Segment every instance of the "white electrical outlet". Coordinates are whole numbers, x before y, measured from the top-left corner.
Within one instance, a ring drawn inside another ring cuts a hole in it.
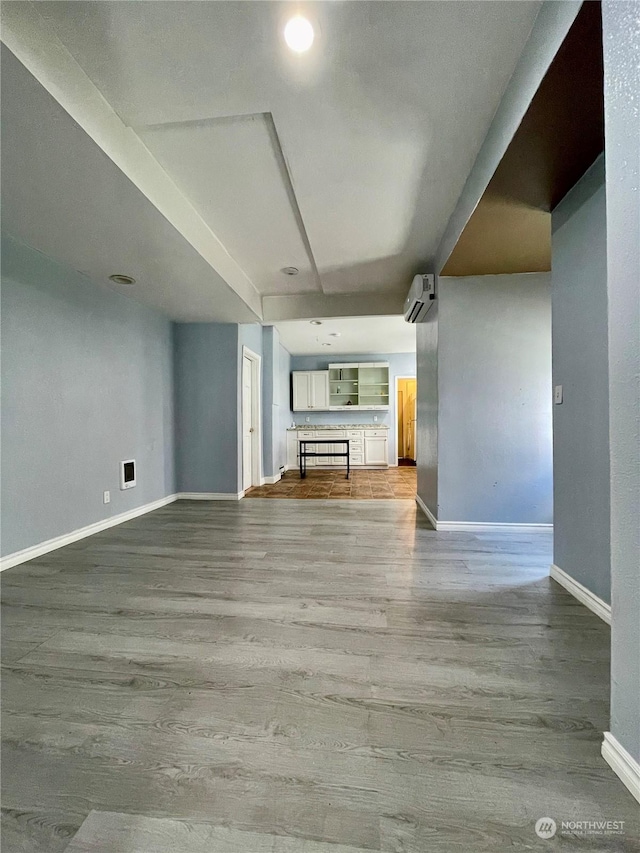
[[[305,420],[308,424],[310,421],[310,417],[307,416],[305,419]]]
[[[374,415],[373,417],[373,421],[376,422],[378,421],[378,416]]]
[[[554,389],[554,404],[558,405],[563,403],[563,385],[557,385]]]
[[[109,504],[110,502],[110,491],[106,490],[103,493],[103,503],[105,504]]]

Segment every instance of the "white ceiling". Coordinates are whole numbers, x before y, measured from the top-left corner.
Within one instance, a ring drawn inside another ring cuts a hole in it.
[[[236,291],[270,297],[304,296],[314,300],[344,295],[404,295],[413,274],[431,260],[535,19],[540,2],[476,0],[472,2],[400,2],[396,0],[291,4],[274,2],[123,2],[11,2],[9,41],[42,82],[78,118],[83,111],[112,108],[130,144],[141,141],[160,166],[178,201],[186,199],[202,221],[213,247],[192,239],[168,203],[161,207],[163,214]],[[303,11],[315,25],[317,38],[309,54],[292,55],[282,43],[282,25],[292,11]],[[182,282],[178,301],[167,311],[199,316],[203,300]],[[79,250],[77,232],[61,223],[55,241],[69,257]],[[119,127],[94,136],[110,157]],[[71,164],[84,143],[76,136],[59,155]],[[128,170],[124,154],[116,161],[141,189],[144,169]],[[17,220],[27,219],[35,199],[24,192]],[[40,131],[49,144],[62,144],[46,123]],[[293,264],[301,274],[287,278],[279,270]],[[122,217],[121,209],[105,209],[104,216]],[[87,192],[68,197],[79,206]],[[169,261],[164,275],[177,279]]]
[[[331,358],[333,354],[404,353],[416,351],[416,326],[405,322],[402,316],[331,318],[322,319],[320,327],[307,320],[289,321],[275,324],[282,343],[292,355],[304,355],[321,354]]]
[[[258,317],[82,130],[3,45],[1,58],[2,100],[2,228],[25,243],[83,273],[99,283],[145,303],[176,320],[205,320],[223,322],[254,322]],[[112,273],[130,274],[138,281],[134,287],[118,287],[107,280]]]

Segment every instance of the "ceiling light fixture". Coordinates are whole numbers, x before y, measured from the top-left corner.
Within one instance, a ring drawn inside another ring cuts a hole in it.
[[[334,337],[338,337],[342,334],[338,332],[333,332],[328,334],[330,335],[328,336]]]
[[[316,320],[312,320],[311,319],[310,324],[315,325],[317,326],[322,325],[322,321]]]
[[[294,276],[298,274],[299,273],[299,269],[293,266],[290,266],[282,268],[281,272],[286,275],[290,276]]]
[[[113,283],[124,285],[131,285],[135,284],[136,280],[132,277],[128,275],[122,274],[113,274],[108,277]]]
[[[300,15],[296,15],[288,21],[284,29],[284,38],[289,48],[296,53],[302,53],[307,51],[313,43],[314,39],[314,31],[312,25],[307,19]]]
[[[327,347],[329,347],[333,345],[330,343],[322,343],[322,346]]]

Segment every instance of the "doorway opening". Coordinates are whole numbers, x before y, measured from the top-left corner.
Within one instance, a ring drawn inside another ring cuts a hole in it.
[[[415,377],[396,377],[396,428],[397,462],[398,466],[415,466],[417,458],[416,440],[417,404],[417,381]]]
[[[260,379],[261,357],[246,347],[243,347],[241,387],[242,391],[242,487],[243,491],[262,484],[261,469],[261,420]]]

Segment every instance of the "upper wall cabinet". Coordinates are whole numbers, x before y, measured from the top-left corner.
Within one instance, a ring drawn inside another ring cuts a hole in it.
[[[330,364],[328,371],[296,371],[292,372],[293,396],[293,411],[322,410],[328,411],[371,410],[388,410],[390,398],[389,377],[389,366],[388,362]]]
[[[292,375],[293,395],[293,411],[329,410],[329,371],[294,371]]]
[[[355,363],[329,364],[330,410],[389,410],[389,364],[385,362],[375,362],[371,363]]]

